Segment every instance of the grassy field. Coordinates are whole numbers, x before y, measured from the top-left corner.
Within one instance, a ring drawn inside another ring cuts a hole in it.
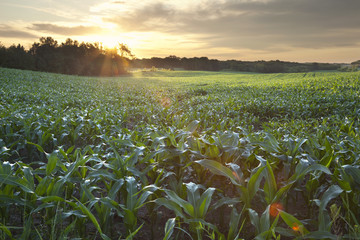
[[[360,97],[360,73],[318,72],[314,73],[268,74],[175,71],[137,72],[118,78],[89,78],[0,68],[0,239],[258,239],[360,239],[360,148],[359,125]]]

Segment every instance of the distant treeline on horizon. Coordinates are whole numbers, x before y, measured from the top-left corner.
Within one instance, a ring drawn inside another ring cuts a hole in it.
[[[36,41],[28,51],[20,44],[11,46],[7,48],[0,43],[0,67],[15,68],[19,69],[41,71],[75,75],[92,76],[116,76],[126,74],[129,68],[155,68],[176,69],[193,70],[216,71],[226,70],[231,71],[253,72],[264,73],[276,73],[305,72],[323,70],[336,70],[342,67],[338,64],[322,63],[303,63],[279,61],[250,61],[228,60],[223,61],[215,59],[209,59],[206,57],[180,58],[173,55],[163,58],[155,57],[151,58],[137,59],[133,56],[129,48],[123,44],[119,44],[118,48],[110,49],[105,49],[98,43],[83,43],[69,39],[60,44],[51,37],[41,37],[38,43]]]

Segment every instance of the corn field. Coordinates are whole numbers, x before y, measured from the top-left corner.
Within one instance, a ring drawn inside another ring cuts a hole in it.
[[[360,122],[360,73],[315,72],[311,73],[269,74],[175,71],[135,72],[126,77],[114,78],[80,77],[0,68],[0,239],[219,239],[224,240],[247,239],[360,239]]]

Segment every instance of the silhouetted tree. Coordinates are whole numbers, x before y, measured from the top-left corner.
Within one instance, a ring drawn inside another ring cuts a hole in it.
[[[120,53],[120,57],[127,57],[133,59],[135,57],[132,53],[130,49],[129,49],[127,45],[120,43],[118,43],[118,47],[117,49]]]
[[[35,70],[54,72],[68,74],[99,76],[99,75],[110,76],[125,74],[127,65],[127,58],[123,56],[134,56],[126,45],[122,44],[118,44],[120,49],[112,49],[104,50],[99,43],[80,43],[69,38],[63,43],[59,44],[51,37],[42,37],[39,42],[35,42],[32,46],[29,52],[35,59]],[[117,53],[120,52],[122,56]]]
[[[173,55],[164,58],[156,57],[146,59],[136,59],[126,44],[119,43],[117,47],[113,49],[103,49],[100,43],[80,43],[69,38],[63,43],[59,44],[56,40],[51,37],[40,37],[39,42],[35,42],[27,52],[22,45],[13,45],[7,48],[0,43],[0,66],[6,67],[44,71],[68,74],[95,76],[114,76],[127,73],[127,67],[146,68],[152,67],[172,69],[177,68],[182,68],[188,70],[199,70],[214,71],[225,70],[266,73],[291,72],[303,72],[321,70],[335,70],[341,67],[335,64],[321,63],[303,63],[275,61],[254,61],[256,62],[234,60],[220,61],[216,59],[210,59],[206,57],[180,58]],[[358,62],[358,61],[353,63],[354,67]]]
[[[34,64],[34,62],[32,56],[26,51],[22,45],[18,44],[19,45],[12,45],[8,48],[7,48],[2,45],[0,45],[0,66],[11,68],[26,69],[33,70],[35,69]]]

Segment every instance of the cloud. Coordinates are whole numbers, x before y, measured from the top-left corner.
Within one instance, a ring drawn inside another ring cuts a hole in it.
[[[120,28],[126,31],[152,31],[156,30],[161,31],[167,31],[171,25],[176,25],[176,21],[172,17],[176,15],[176,10],[160,2],[153,3],[147,4],[141,8],[134,9],[126,14],[117,15],[109,17],[104,17],[105,22],[109,22],[119,24]]]
[[[15,8],[16,10],[15,15],[17,16],[16,19],[29,19],[33,20],[46,18],[49,21],[59,21],[65,19],[78,20],[87,13],[85,9],[83,4],[79,8],[79,3],[69,0],[57,1],[40,0],[36,1],[28,1],[27,3],[19,1],[11,1],[5,2],[1,4],[5,11],[13,12]]]
[[[93,26],[81,26],[83,25],[77,26],[61,26],[53,24],[43,23],[36,23],[29,27],[29,29],[30,29],[43,32],[59,34],[59,35],[70,36],[76,35],[77,36],[92,34],[101,32],[103,30],[99,27]]]
[[[9,38],[16,38],[31,39],[39,37],[31,33],[24,31],[15,29],[7,25],[0,25],[0,37]]]
[[[360,0],[218,0],[214,1],[198,0],[141,0],[108,0],[102,1],[90,0],[86,2],[69,0],[57,1],[40,0],[23,5],[12,3],[4,4],[11,10],[20,9],[27,18],[14,17],[0,24],[0,36],[6,41],[15,38],[31,40],[42,34],[55,35],[60,38],[69,37],[87,41],[96,37],[101,41],[119,39],[123,41],[129,40],[130,46],[147,56],[155,55],[162,56],[169,54],[175,54],[183,56],[205,56],[220,58],[229,57],[246,59],[276,58],[284,56],[288,59],[295,59],[304,52],[302,59],[309,59],[318,58],[328,52],[327,58],[336,59],[337,55],[345,59],[345,53],[352,57],[360,54],[360,33],[358,11],[360,7]]]
[[[155,31],[169,33],[174,35],[197,34],[199,39],[207,43],[209,47],[223,47],[271,50],[285,50],[289,48],[322,48],[358,46],[360,37],[358,9],[360,9],[360,1],[356,0],[300,0],[264,0],[260,1],[248,0],[225,0],[214,2],[204,1],[191,4],[185,8],[163,1],[151,2],[135,8],[128,9],[128,14],[115,15],[114,11],[110,17],[104,17],[104,21],[115,23],[125,31]]]

